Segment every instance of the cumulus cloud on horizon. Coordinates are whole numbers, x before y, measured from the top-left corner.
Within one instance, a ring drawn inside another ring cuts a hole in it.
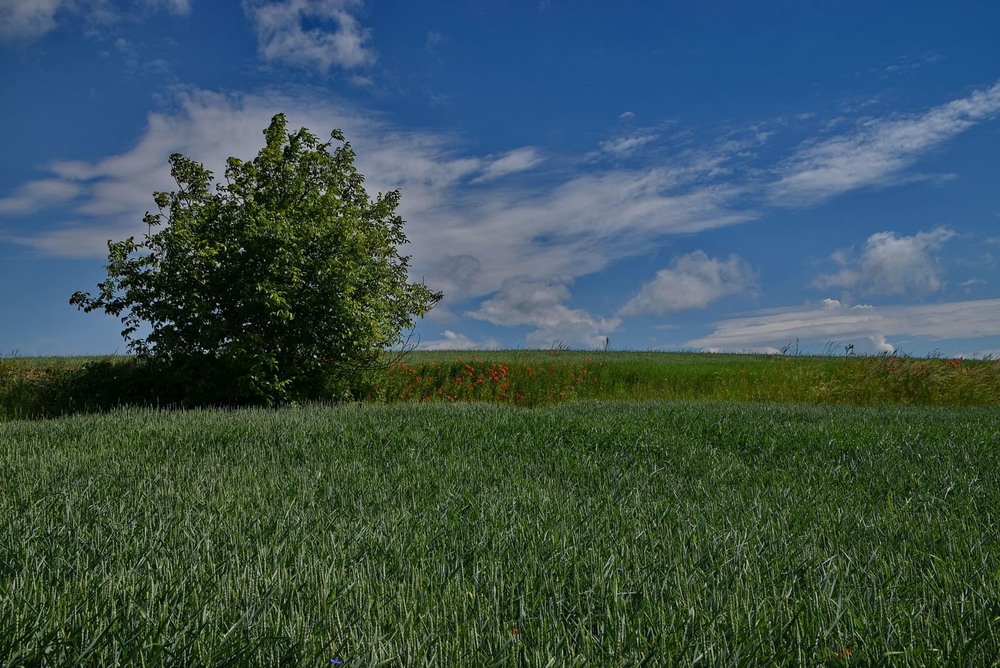
[[[562,343],[593,348],[601,347],[605,339],[621,323],[618,318],[599,318],[582,309],[574,309],[565,304],[571,297],[569,287],[557,280],[535,280],[524,277],[514,277],[507,280],[496,294],[482,302],[478,310],[467,312],[465,316],[506,327],[527,325],[535,329],[526,336],[529,343],[546,347]]]
[[[475,340],[462,333],[449,330],[443,330],[439,339],[417,342],[417,349],[430,351],[437,350],[495,350],[501,347],[500,341],[494,337],[489,337],[483,340]]]
[[[823,346],[831,342],[859,343],[866,340],[874,351],[892,351],[895,347],[888,339],[902,336],[935,340],[993,337],[1000,333],[1000,298],[934,304],[902,305],[879,307],[848,307],[839,303],[788,309],[722,320],[714,324],[714,331],[708,335],[687,341],[686,345],[691,348],[736,351],[757,347],[772,346],[780,348],[795,340]]]

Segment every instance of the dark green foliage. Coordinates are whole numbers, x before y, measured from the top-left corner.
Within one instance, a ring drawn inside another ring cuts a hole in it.
[[[398,190],[370,199],[353,163],[355,155],[338,130],[326,144],[304,129],[287,135],[285,116],[278,114],[265,131],[266,145],[251,163],[229,158],[225,183],[212,189],[213,174],[201,165],[177,153],[169,158],[178,191],[153,193],[159,212],[145,215],[149,231],[142,240],[109,241],[108,279],[100,284],[97,297],[77,291],[70,302],[87,311],[100,309],[121,318],[130,349],[141,359],[155,361],[157,370],[181,378],[194,394],[212,403],[277,402],[344,395],[357,372],[377,366],[385,350],[401,341],[401,334],[442,297],[421,284],[408,283],[408,258],[399,254],[396,247],[406,243],[402,218],[395,213],[400,197]],[[146,326],[150,330],[144,337],[136,336]]]
[[[0,420],[50,418],[76,413],[102,412],[122,406],[173,408],[186,408],[203,406],[232,406],[235,402],[217,376],[213,377],[188,365],[171,365],[154,358],[120,357],[107,357],[77,361],[71,358],[34,364],[25,359],[0,359]],[[341,385],[350,396],[365,396],[371,393],[372,372],[360,370]],[[220,369],[217,361],[214,370]]]
[[[0,360],[0,418],[45,418],[75,413],[100,412],[124,405],[169,407],[211,403],[206,397],[198,394],[197,389],[176,373],[158,373],[154,360],[129,357],[109,357],[74,363],[71,359],[34,365],[25,360]]]

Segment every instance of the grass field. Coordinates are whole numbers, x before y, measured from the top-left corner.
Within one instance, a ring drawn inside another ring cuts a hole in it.
[[[575,402],[533,407],[436,401],[431,404],[364,404],[267,410],[160,412],[133,409],[39,421],[0,421],[0,665],[492,665],[990,665],[1000,654],[1000,456],[1000,415],[990,408],[847,407],[725,402]]]

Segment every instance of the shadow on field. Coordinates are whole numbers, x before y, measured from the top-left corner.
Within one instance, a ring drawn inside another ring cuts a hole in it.
[[[43,363],[33,362],[27,359],[0,359],[0,419],[31,419],[55,417],[67,414],[101,412],[124,406],[170,408],[229,407],[261,405],[266,403],[246,385],[235,370],[216,360],[203,359],[182,365],[172,365],[127,357],[110,357],[91,361],[64,359]]]
[[[7,418],[42,418],[82,412],[99,412],[122,406],[181,406],[218,404],[220,387],[210,388],[206,378],[197,378],[196,374],[169,369],[132,358],[108,358],[80,363],[69,360],[40,365],[24,360],[0,360],[0,413]]]

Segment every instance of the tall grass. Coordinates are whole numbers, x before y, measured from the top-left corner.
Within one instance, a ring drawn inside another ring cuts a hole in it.
[[[838,665],[987,665],[1000,655],[1000,539],[994,510],[1000,506],[1000,420],[995,410],[783,406],[771,404],[578,402],[532,409],[498,405],[353,405],[275,410],[164,412],[128,410],[38,422],[0,422],[0,665],[330,665],[333,658],[345,665]]]
[[[991,406],[1000,402],[1000,364],[992,360],[953,360],[885,355],[869,357],[803,357],[666,353],[594,353],[553,350],[549,351],[519,351],[430,353],[418,352],[387,369],[368,398],[386,401],[487,401],[530,406],[578,399],[767,401],[826,404],[878,405],[899,404],[934,406]]]
[[[1000,402],[1000,363],[993,360],[926,359],[887,355],[868,357],[806,357],[617,352],[607,353],[550,351],[415,352],[381,371],[357,377],[354,398],[380,402],[483,402],[533,406],[581,400],[699,400],[868,405],[991,406]],[[79,360],[72,358],[37,361],[26,359],[0,359],[0,419],[18,417],[49,417],[75,412],[100,411],[122,405],[145,406],[198,405],[198,388],[181,378],[165,377],[128,357]],[[218,396],[211,403],[224,403]]]

